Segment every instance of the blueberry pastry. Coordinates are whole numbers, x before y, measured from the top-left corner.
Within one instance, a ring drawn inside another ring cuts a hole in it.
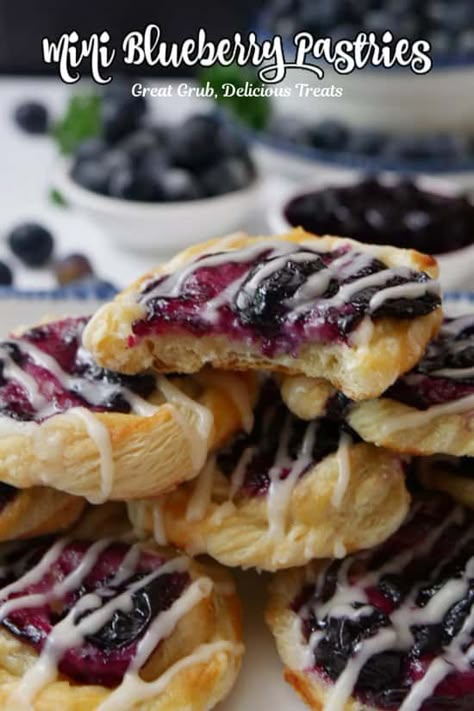
[[[437,332],[441,319],[439,287],[435,259],[411,250],[365,245],[347,239],[313,236],[298,228],[287,235],[273,238],[252,238],[240,233],[189,248],[166,264],[145,275],[94,316],[85,331],[84,343],[101,365],[125,373],[136,373],[150,367],[162,372],[196,372],[207,363],[226,369],[261,369],[326,378],[349,397],[359,399],[378,396],[419,360],[427,343]]]
[[[22,488],[43,485],[84,497],[94,503],[110,499],[125,499],[156,495],[197,474],[205,461],[209,449],[239,429],[251,413],[253,385],[250,378],[233,374],[199,374],[195,377],[168,379],[149,372],[127,377],[99,367],[82,345],[82,334],[88,318],[69,318],[35,327],[0,343],[0,481]]]
[[[92,527],[82,526],[82,534],[54,540],[42,538],[28,543],[5,544],[0,550],[0,707],[6,711],[56,711],[60,709],[79,711],[204,711],[210,709],[228,693],[238,673],[242,652],[239,603],[231,580],[225,572],[212,566],[202,566],[186,557],[148,542],[135,543],[120,537],[97,538],[97,533],[102,527],[95,511]]]
[[[422,360],[410,373],[400,378],[380,399],[358,404],[349,409],[348,421],[364,440],[399,451],[415,454],[427,455],[440,453],[458,456],[474,457],[474,315],[445,320],[437,339],[430,343]]]
[[[81,515],[85,506],[85,500],[51,488],[43,487],[34,487],[30,489],[19,489],[4,483],[0,482],[0,542],[30,538],[61,531],[71,526]]]
[[[469,711],[474,708],[474,522],[473,513],[455,504],[447,497],[428,495],[417,498],[406,520],[399,531],[378,547],[340,560],[315,561],[306,567],[278,573],[271,585],[267,621],[275,637],[279,653],[285,666],[285,677],[312,709],[330,711]]]
[[[269,379],[263,387],[255,413],[255,425],[249,433],[242,433],[210,458],[198,478],[155,500],[129,502],[129,514],[136,529],[153,533],[158,543],[170,542],[192,554],[207,553],[226,565],[275,570],[303,564],[315,557],[337,556],[378,544],[393,532],[405,517],[409,504],[402,461],[398,455],[359,441],[336,420],[322,418],[307,422],[292,415],[280,399],[278,387]]]
[[[459,503],[474,510],[474,457],[455,457],[447,455],[435,455],[431,457],[422,457],[414,462],[413,467],[421,484],[426,488],[446,493]]]

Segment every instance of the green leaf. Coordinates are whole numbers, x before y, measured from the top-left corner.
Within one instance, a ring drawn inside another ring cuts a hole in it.
[[[79,144],[86,139],[101,135],[102,126],[101,115],[101,97],[93,93],[87,94],[75,95],[70,98],[63,118],[54,125],[52,130],[52,134],[57,143],[61,152],[66,155],[73,153]]]
[[[271,102],[269,97],[261,96],[236,96],[224,97],[222,91],[222,84],[229,83],[238,88],[245,88],[247,84],[257,87],[263,86],[256,74],[252,69],[235,65],[224,67],[220,65],[216,65],[201,70],[198,75],[198,80],[203,87],[208,82],[216,93],[216,100],[237,119],[252,129],[261,130],[267,126],[271,115]]]
[[[54,204],[61,207],[67,207],[68,203],[60,191],[55,188],[50,188],[48,195],[49,201]]]

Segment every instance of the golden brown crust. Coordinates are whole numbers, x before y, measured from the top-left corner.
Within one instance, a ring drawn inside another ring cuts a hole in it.
[[[40,487],[36,487],[29,489],[19,490],[13,499],[6,504],[0,512],[0,541],[9,541],[34,537],[52,533],[66,529],[79,519],[84,509],[86,502],[82,499],[50,488]]]
[[[302,347],[297,357],[285,353],[271,358],[263,356],[258,348],[246,342],[232,341],[221,335],[197,337],[184,334],[174,335],[146,336],[130,347],[128,339],[132,332],[132,323],[143,315],[142,307],[135,300],[141,285],[152,277],[173,272],[205,252],[239,248],[270,239],[266,237],[254,237],[239,234],[190,247],[168,263],[145,275],[96,313],[85,329],[84,340],[86,346],[101,365],[126,373],[135,373],[149,367],[162,371],[195,372],[207,363],[225,369],[264,369],[292,374],[303,374],[313,377],[324,377],[350,397],[358,400],[379,395],[403,373],[409,370],[420,358],[429,340],[435,336],[441,324],[441,308],[428,315],[410,320],[378,319],[372,324],[367,338],[357,338],[362,332],[363,326],[356,330],[352,344],[308,344]],[[401,250],[390,247],[370,246],[331,236],[317,237],[297,228],[289,234],[270,238],[299,244],[312,243],[317,247],[330,250],[348,244],[381,259],[389,266],[407,266],[436,277],[438,272],[435,259],[411,250]]]
[[[440,414],[435,417],[430,416],[430,409],[422,411],[391,399],[382,397],[352,406],[347,416],[349,424],[365,441],[400,452],[415,455],[429,455],[439,453],[461,456],[474,456],[474,426],[473,409],[458,413]],[[403,424],[405,417],[411,418]]]
[[[110,443],[114,479],[108,499],[123,500],[157,495],[196,475],[199,469],[193,459],[193,438],[197,437],[195,412],[190,407],[166,403],[158,391],[149,400],[156,405],[156,412],[150,416],[116,413],[90,413],[101,427]],[[0,438],[0,480],[20,488],[45,485],[95,501],[100,497],[102,484],[101,455],[99,446],[84,421],[72,410],[51,417],[38,425],[33,423],[20,423]],[[204,456],[206,447],[213,449],[242,427],[242,416],[226,387],[226,376],[219,382],[209,381],[204,373],[192,378],[174,379],[174,383],[209,410],[213,420],[208,443],[203,442]],[[257,387],[254,378],[232,375],[238,378],[242,396],[248,398],[250,407],[255,398]]]
[[[252,566],[267,570],[275,570],[303,564],[311,559],[331,556],[372,546],[386,539],[400,524],[408,511],[409,496],[405,487],[403,469],[399,458],[388,452],[362,443],[350,447],[350,478],[338,507],[334,506],[333,499],[340,475],[337,454],[327,457],[303,476],[294,487],[289,501],[286,532],[282,539],[269,535],[267,496],[248,497],[238,494],[233,503],[229,501],[229,480],[216,468],[213,475],[211,497],[200,520],[190,520],[187,509],[199,480],[182,486],[157,500],[129,503],[129,515],[137,529],[153,532],[154,516],[158,514],[167,538],[173,545],[193,553],[207,553],[225,565],[247,567]]]
[[[424,487],[445,493],[452,497],[457,502],[469,508],[474,509],[474,459],[472,459],[471,476],[458,473],[450,467],[442,457],[426,457],[419,460],[415,463],[415,468],[417,476]]]
[[[320,677],[308,669],[308,661],[307,650],[298,622],[298,616],[291,608],[291,604],[303,587],[306,580],[310,580],[318,571],[321,565],[321,561],[316,561],[306,567],[280,572],[274,577],[270,586],[270,592],[265,617],[268,625],[275,639],[279,655],[285,665],[284,674],[285,679],[295,690],[307,705],[315,711],[322,711],[325,706],[331,687]],[[377,711],[373,707],[363,704],[352,697],[344,706],[344,711]]]
[[[192,581],[204,575],[214,582],[209,594],[182,617],[170,635],[162,641],[140,672],[141,679],[151,682],[158,678],[176,662],[191,654],[202,644],[210,644],[221,641],[227,644],[210,655],[209,659],[197,662],[180,670],[170,679],[163,692],[138,702],[132,707],[138,711],[177,711],[185,708],[191,711],[207,711],[227,695],[234,683],[239,670],[242,654],[241,614],[240,603],[235,593],[232,581],[227,572],[215,565],[202,565],[192,560],[189,568]],[[82,711],[91,711],[107,700],[111,693],[110,689],[97,685],[78,684],[59,674],[58,679],[47,684],[36,696],[33,705],[34,711],[55,711],[60,708]],[[6,708],[6,701],[18,682],[39,657],[29,645],[23,643],[3,628],[0,632],[0,708]],[[120,513],[120,506],[106,505],[95,510],[89,518],[82,523],[81,533],[85,536],[98,526],[103,511],[104,531],[108,532],[116,530],[113,525]],[[175,557],[176,553],[166,549],[158,549],[167,557]],[[143,548],[157,550],[156,545],[144,541]],[[127,710],[128,706],[122,707],[118,703],[113,708]]]

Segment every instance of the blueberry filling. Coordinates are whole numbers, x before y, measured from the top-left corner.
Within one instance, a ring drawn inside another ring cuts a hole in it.
[[[82,407],[101,412],[109,411],[127,413],[132,410],[127,391],[146,399],[153,391],[156,385],[153,376],[148,374],[126,376],[99,367],[81,345],[82,334],[88,318],[71,318],[30,329],[19,337],[0,344],[0,414],[21,421],[41,421],[47,416],[68,410],[73,407]],[[33,379],[39,392],[35,403],[29,387],[21,380],[22,371],[28,380]],[[41,361],[41,354],[54,360],[54,371]]]
[[[280,242],[227,252],[204,255],[176,272],[148,282],[140,293],[139,301],[145,308],[145,318],[134,322],[130,346],[146,335],[182,331],[196,335],[223,334],[235,340],[249,340],[259,346],[262,353],[269,356],[279,353],[296,353],[304,342],[344,342],[366,315],[374,319],[387,318],[410,319],[431,313],[441,304],[437,286],[426,274],[401,267],[389,269],[383,262],[345,246],[331,252],[320,252],[306,247]],[[391,287],[399,287],[394,294]]]
[[[315,425],[298,418],[287,409],[281,398],[279,390],[273,381],[268,380],[263,387],[259,401],[255,410],[254,427],[250,433],[241,433],[225,448],[220,451],[217,460],[218,466],[225,476],[231,478],[247,449],[252,448],[252,457],[247,461],[240,493],[246,496],[259,496],[268,493],[271,481],[270,472],[278,471],[279,479],[284,480],[289,474],[294,463],[303,456],[303,444],[308,427]],[[357,435],[351,431],[347,425],[342,425],[337,419],[321,418],[316,421],[314,442],[302,475],[312,467],[337,450],[339,445],[342,426],[357,440]],[[281,452],[281,446],[287,431],[287,446]]]
[[[423,411],[432,406],[456,400],[474,394],[474,317],[464,317],[456,319],[446,319],[438,337],[428,347],[422,360],[409,374],[399,379],[387,392],[386,396]]]
[[[18,493],[18,489],[17,488],[2,482],[0,482],[0,514],[4,509],[5,507],[15,499]]]
[[[470,572],[474,555],[473,513],[456,506],[445,497],[425,496],[417,499],[407,521],[394,535],[378,548],[352,556],[344,561],[333,561],[314,583],[305,587],[291,606],[301,616],[303,634],[308,644],[313,634],[313,670],[329,682],[335,682],[372,642],[373,650],[359,671],[352,693],[362,703],[382,709],[398,709],[418,681],[423,692],[420,704],[412,707],[428,711],[444,709],[471,709],[474,703],[474,668],[466,653],[474,647],[474,625],[470,622],[474,601],[474,579]],[[423,679],[434,662],[441,664],[443,659],[449,660],[432,693],[430,683],[423,687]],[[388,630],[394,634],[382,641]]]
[[[78,587],[58,595],[53,593],[53,588],[61,585],[65,578],[79,567],[90,550],[91,543],[77,541],[67,543],[58,556],[37,581],[6,595],[4,599],[9,600],[33,594],[43,596],[43,601],[29,607],[27,603],[8,612],[1,620],[1,624],[11,633],[41,653],[54,627],[63,621],[69,613],[73,615],[73,625],[77,626],[97,609],[111,603],[134,585],[137,589],[131,592],[126,605],[118,609],[112,609],[105,622],[94,632],[83,637],[81,643],[63,651],[58,664],[58,670],[76,682],[114,687],[120,683],[137,650],[137,646],[156,617],[171,606],[181,595],[190,582],[189,573],[180,571],[158,574],[164,560],[154,553],[142,552],[133,572],[114,583],[115,576],[122,571],[121,564],[130,547],[126,544],[112,542],[96,557],[90,570]],[[16,581],[40,562],[49,549],[47,545],[40,542],[31,550],[20,549],[21,558],[2,566],[3,585]],[[94,595],[94,605],[85,611],[75,611],[75,605],[87,595]],[[149,578],[155,570],[158,575]]]

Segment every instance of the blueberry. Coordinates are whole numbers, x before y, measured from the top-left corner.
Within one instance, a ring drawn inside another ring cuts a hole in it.
[[[153,131],[146,129],[142,129],[132,133],[121,140],[118,147],[127,154],[132,162],[139,162],[151,151],[157,146],[157,138]]]
[[[156,146],[146,153],[142,158],[140,162],[140,169],[146,173],[159,174],[169,166],[168,155],[165,149],[160,146]]]
[[[113,197],[129,200],[149,202],[154,202],[163,199],[163,191],[160,184],[151,173],[134,170],[128,168],[124,168],[119,170],[111,177],[109,185],[109,194]]]
[[[10,286],[13,282],[13,275],[11,270],[5,262],[0,261],[0,286]]]
[[[209,196],[214,196],[242,189],[248,186],[254,177],[253,166],[243,159],[234,157],[236,158],[227,158],[218,162],[200,175],[201,183],[203,187],[205,194]]]
[[[48,112],[46,108],[42,103],[32,101],[22,103],[16,108],[14,116],[17,124],[21,129],[27,133],[34,134],[43,134],[47,132],[49,124]]]
[[[221,155],[236,156],[248,156],[248,151],[247,142],[242,132],[235,126],[227,124],[222,124],[218,129],[216,139]]]
[[[160,182],[163,193],[163,201],[179,201],[192,200],[201,197],[201,193],[197,182],[194,176],[188,171],[177,168],[171,168],[162,172]]]
[[[141,115],[137,112],[136,107],[130,97],[119,99],[114,99],[104,100],[102,104],[102,122],[103,134],[108,142],[113,143],[119,140],[128,134],[138,129],[141,121]]]
[[[219,121],[210,115],[195,115],[171,131],[169,139],[169,148],[170,160],[178,167],[199,171],[209,166],[219,158],[219,151],[216,142],[216,134],[219,128]]]
[[[349,136],[349,133],[346,127],[341,123],[337,121],[328,119],[321,122],[311,131],[311,142],[314,147],[334,151],[340,151],[345,150]]]
[[[83,160],[74,164],[71,171],[71,176],[73,180],[83,187],[93,192],[103,194],[107,194],[108,190],[110,175],[110,170],[103,160],[99,161],[94,159]]]
[[[42,266],[48,262],[53,252],[54,242],[52,235],[46,228],[37,223],[25,223],[19,225],[12,230],[8,237],[8,243],[13,253],[23,262],[28,266],[33,267],[38,267]]]
[[[133,96],[132,91],[133,84],[130,80],[123,78],[116,78],[104,87],[103,93],[104,101],[109,102],[126,103],[132,108],[137,118],[143,118],[147,111],[147,101],[145,97],[141,96]]]
[[[107,145],[103,139],[95,137],[87,139],[80,143],[74,154],[75,161],[94,159],[100,158],[107,149]]]
[[[58,284],[65,285],[80,280],[93,274],[93,268],[88,258],[84,255],[78,253],[74,253],[54,262],[53,269]]]

